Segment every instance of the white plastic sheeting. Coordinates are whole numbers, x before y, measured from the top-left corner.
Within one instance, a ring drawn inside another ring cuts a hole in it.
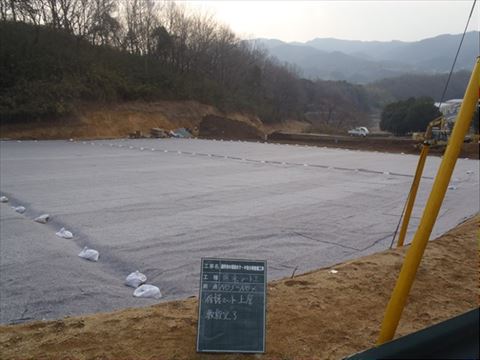
[[[48,214],[42,214],[34,219],[34,221],[42,224],[46,224],[50,219],[50,215]]]
[[[56,234],[57,236],[66,239],[72,239],[73,237],[73,233],[68,230],[66,230],[63,226]]]
[[[0,299],[2,322],[22,317],[36,319],[57,317],[94,311],[105,311],[148,303],[148,298],[141,301],[131,296],[131,289],[123,285],[126,275],[138,267],[148,275],[148,282],[160,286],[166,301],[198,294],[200,257],[220,257],[266,259],[269,265],[268,280],[289,276],[297,266],[297,274],[383,250],[389,247],[409,190],[418,160],[418,156],[260,143],[173,139],[137,140],[115,140],[88,142],[46,141],[0,142],[0,193],[8,194],[14,204],[26,204],[36,213],[47,212],[55,216],[53,226],[76,230],[74,241],[57,241],[50,226],[41,227],[11,211],[0,211],[2,248],[0,266],[0,287],[12,289]],[[448,191],[432,235],[432,239],[479,211],[479,161],[459,159],[453,177],[458,190]],[[406,241],[410,240],[417,226],[441,158],[431,156],[427,161]],[[71,260],[79,253],[78,242],[101,252],[101,260],[95,265]],[[32,242],[42,247],[32,251]],[[140,147],[157,151],[139,151]],[[44,281],[43,275],[56,281]]]
[[[163,296],[162,295],[159,288],[155,286],[146,284],[140,286],[136,289],[135,290],[133,294],[134,297],[159,299]]]
[[[143,274],[137,270],[137,271],[131,273],[127,276],[125,281],[125,285],[135,288],[136,288],[147,281],[147,277]]]
[[[89,249],[88,247],[84,247],[80,253],[77,255],[80,257],[87,260],[95,262],[98,261],[99,256],[99,252],[98,251],[93,249]]]
[[[27,209],[23,206],[15,206],[17,207],[12,207],[14,210],[15,211],[18,213],[23,214],[26,210]]]

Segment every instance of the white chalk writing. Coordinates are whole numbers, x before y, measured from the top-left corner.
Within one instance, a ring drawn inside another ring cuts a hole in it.
[[[233,321],[237,320],[238,316],[236,311],[226,311],[219,309],[208,309],[205,314],[205,319],[208,320],[214,320]]]
[[[253,306],[254,298],[254,294],[229,294],[215,293],[211,293],[206,295],[204,299],[205,304],[213,304],[217,305],[224,304],[240,304],[244,305]]]

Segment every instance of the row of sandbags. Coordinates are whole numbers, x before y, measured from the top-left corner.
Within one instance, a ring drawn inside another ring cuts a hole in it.
[[[162,295],[159,288],[153,285],[145,284],[147,277],[137,270],[128,275],[125,280],[125,285],[136,288],[132,296],[144,298],[153,298],[158,299],[162,297]],[[97,262],[99,258],[99,251],[85,247],[84,247],[78,256],[89,261]],[[68,239],[73,239],[73,233],[63,227],[55,235],[61,238]],[[51,216],[48,214],[42,214],[34,219],[34,221],[43,224],[49,223]],[[24,206],[12,206],[13,210],[20,214],[25,213],[26,209]],[[0,202],[4,203],[8,203],[9,199],[5,196],[0,196]]]

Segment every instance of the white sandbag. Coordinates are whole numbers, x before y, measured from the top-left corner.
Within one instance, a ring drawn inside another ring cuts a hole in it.
[[[11,207],[18,213],[23,214],[26,210],[27,209],[23,206],[18,206],[16,207]]]
[[[146,298],[152,298],[159,299],[163,296],[162,295],[159,288],[155,286],[146,284],[139,286],[135,291],[134,290],[133,296],[137,297]]]
[[[56,235],[62,238],[68,239],[72,239],[73,238],[73,234],[69,231],[62,227],[57,233],[56,231]]]
[[[34,221],[39,223],[46,224],[50,219],[50,215],[48,214],[43,214],[34,219]]]
[[[96,260],[97,262],[99,257],[99,253],[98,251],[93,249],[89,249],[88,247],[84,247],[82,251],[78,254],[78,256],[87,260],[96,262]]]
[[[9,201],[8,197],[5,196],[1,196],[0,198],[0,202],[3,203],[5,203]]]
[[[125,281],[125,285],[135,288],[146,282],[147,278],[145,274],[140,273],[137,269],[137,271],[133,272],[127,276]]]

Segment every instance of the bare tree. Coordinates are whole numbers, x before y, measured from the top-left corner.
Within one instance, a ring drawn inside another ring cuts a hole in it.
[[[113,15],[117,10],[117,3],[113,0],[94,0],[94,2],[90,7],[89,11],[82,15],[81,19],[84,19],[84,28],[85,34],[89,37],[91,42],[97,45],[105,45],[120,46],[120,35],[122,27],[117,18]]]

